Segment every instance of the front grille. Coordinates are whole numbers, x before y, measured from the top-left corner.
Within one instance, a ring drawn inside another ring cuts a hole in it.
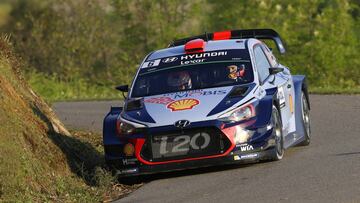
[[[182,159],[199,157],[215,155],[221,154],[227,150],[231,145],[230,141],[227,138],[219,129],[215,128],[195,128],[193,129],[187,129],[157,134],[149,135],[145,143],[141,152],[142,157],[148,161],[157,162]]]

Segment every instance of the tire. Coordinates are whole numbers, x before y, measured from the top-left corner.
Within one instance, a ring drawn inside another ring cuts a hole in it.
[[[310,116],[310,111],[308,103],[308,100],[303,91],[302,90],[301,97],[301,111],[302,115],[301,115],[304,131],[305,140],[300,143],[299,145],[304,146],[306,146],[310,144],[311,133]]]
[[[273,127],[273,134],[275,141],[275,147],[271,152],[270,160],[275,161],[281,160],[283,158],[284,152],[284,142],[282,130],[282,124],[280,116],[280,113],[277,107],[273,105],[272,110],[272,115],[271,120]]]

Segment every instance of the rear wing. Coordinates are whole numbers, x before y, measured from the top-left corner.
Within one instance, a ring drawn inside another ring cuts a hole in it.
[[[275,43],[277,48],[282,55],[286,52],[283,41],[282,41],[280,36],[275,30],[271,29],[245,29],[243,30],[237,30],[225,31],[221,32],[207,33],[200,35],[176,40],[171,43],[170,43],[168,47],[172,47],[186,44],[188,42],[195,39],[202,39],[206,41],[213,40],[239,39],[255,38],[258,39],[266,39],[273,40]]]

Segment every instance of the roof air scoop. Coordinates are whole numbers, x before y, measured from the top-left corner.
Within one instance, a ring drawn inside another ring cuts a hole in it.
[[[239,39],[244,39],[255,38],[260,40],[265,39],[273,40],[275,43],[280,53],[280,54],[284,54],[286,51],[284,44],[280,36],[275,30],[271,29],[249,29],[245,30],[234,30],[210,33],[206,33],[202,35],[194,36],[182,39],[175,40],[175,41],[169,44],[169,47],[172,47],[187,44],[195,40],[200,40],[200,39],[208,41],[211,40],[218,40]]]
[[[195,39],[193,40],[192,40],[186,43],[184,47],[186,55],[187,54],[201,53],[204,52],[205,42],[203,39]]]

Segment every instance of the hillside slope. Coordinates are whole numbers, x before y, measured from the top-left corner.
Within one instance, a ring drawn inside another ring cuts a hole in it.
[[[27,201],[42,202],[46,201],[63,202],[97,202],[102,200],[106,188],[99,185],[99,180],[104,186],[111,181],[111,176],[107,176],[107,173],[101,170],[101,157],[99,152],[88,142],[73,136],[67,131],[46,103],[34,93],[24,80],[20,72],[21,65],[13,54],[7,39],[3,37],[0,41],[0,202],[17,201],[23,202]],[[99,179],[93,175],[88,175],[94,172],[96,167]],[[87,161],[92,162],[90,167],[94,171],[90,171]]]

